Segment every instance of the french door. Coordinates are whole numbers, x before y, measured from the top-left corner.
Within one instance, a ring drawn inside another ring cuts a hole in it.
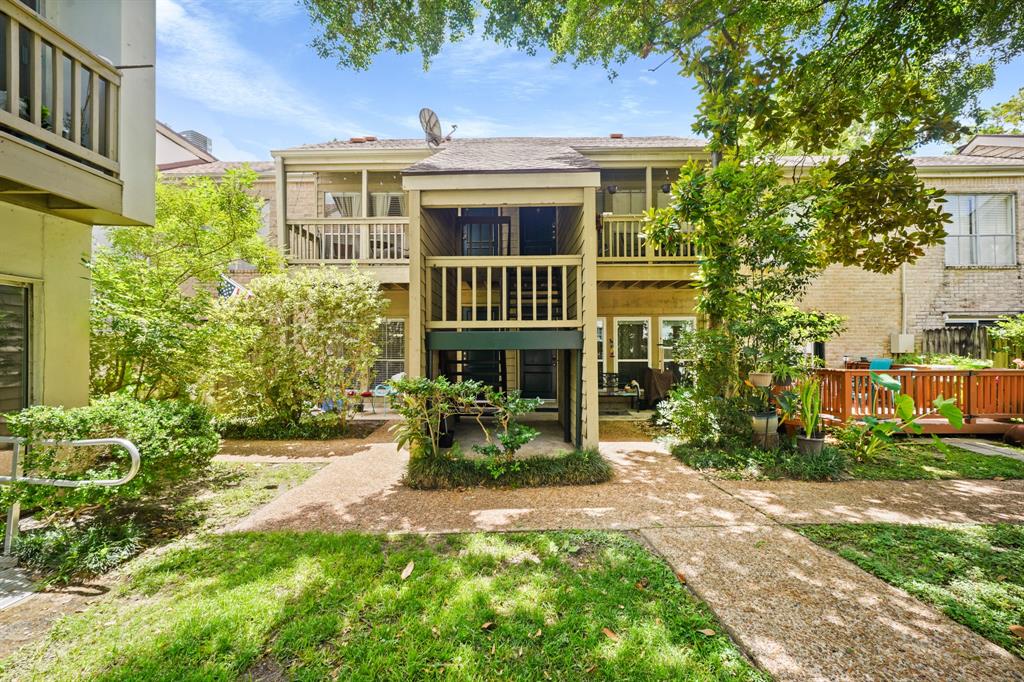
[[[623,386],[633,380],[642,383],[645,371],[651,364],[651,319],[647,317],[615,318],[615,366],[619,385]]]

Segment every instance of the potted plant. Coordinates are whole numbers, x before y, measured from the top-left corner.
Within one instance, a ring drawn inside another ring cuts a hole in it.
[[[821,454],[824,443],[824,437],[820,430],[821,397],[820,388],[820,380],[816,378],[807,378],[798,385],[799,407],[804,434],[797,436],[797,447],[800,454],[811,455]]]
[[[777,441],[778,415],[772,404],[772,396],[769,388],[754,386],[752,382],[748,382],[754,389],[751,399],[751,424],[754,435],[755,444],[763,448],[773,447]]]
[[[753,386],[759,388],[766,388],[772,385],[773,372],[769,370],[763,370],[759,368],[757,371],[751,371],[748,375],[748,379]]]

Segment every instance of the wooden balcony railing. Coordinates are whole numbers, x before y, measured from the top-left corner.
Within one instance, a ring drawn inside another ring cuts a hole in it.
[[[598,262],[691,262],[697,259],[695,245],[688,235],[684,235],[682,243],[673,248],[665,249],[653,247],[644,237],[642,228],[644,219],[642,215],[603,215],[600,219],[598,246]]]
[[[916,414],[922,415],[932,411],[932,402],[936,397],[955,398],[966,419],[1005,419],[1024,416],[1024,370],[993,369],[979,370],[900,369],[883,372],[901,382],[901,391],[914,399]],[[884,419],[896,417],[892,392],[872,385],[868,369],[821,369],[816,371],[822,382],[822,413],[834,421],[845,422],[851,419],[859,419],[872,414],[872,402],[874,399],[876,415]]]
[[[109,175],[118,176],[118,138],[120,73],[108,62],[67,37],[41,17],[16,0],[0,0],[0,33],[2,45],[0,52],[0,128],[56,153],[84,163]]]
[[[307,219],[287,222],[286,235],[286,255],[289,263],[300,264],[363,262],[370,263],[408,263],[408,218],[387,218]]]
[[[425,283],[429,314],[426,327],[436,329],[484,329],[577,327],[581,325],[582,288],[579,284],[582,256],[535,256],[439,257],[426,259],[427,276]]]

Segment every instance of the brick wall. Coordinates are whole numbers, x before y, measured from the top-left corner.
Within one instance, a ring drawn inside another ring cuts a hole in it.
[[[906,332],[916,335],[915,342],[920,351],[922,330],[943,326],[947,314],[976,314],[989,317],[997,313],[1024,312],[1024,222],[1024,178],[976,177],[928,179],[928,183],[949,193],[1011,193],[1015,195],[1017,266],[1003,268],[979,267],[946,267],[943,246],[932,247],[914,264],[905,266],[906,288]],[[803,308],[824,310],[847,316],[847,331],[826,345],[826,362],[831,365],[838,364],[843,356],[889,356],[889,335],[901,331],[902,296],[899,273],[880,275],[842,266],[830,266],[815,282],[802,303]]]

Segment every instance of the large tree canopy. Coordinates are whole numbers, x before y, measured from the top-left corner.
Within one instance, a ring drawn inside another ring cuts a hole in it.
[[[750,156],[785,151],[808,155],[853,148],[847,158],[832,160],[815,181],[830,189],[830,209],[820,212],[820,234],[829,235],[822,255],[828,260],[888,273],[943,238],[945,216],[933,203],[940,195],[918,183],[911,164],[900,157],[923,142],[956,140],[964,131],[957,117],[978,112],[976,94],[993,83],[994,65],[1024,51],[1024,3],[987,0],[618,0],[557,2],[553,0],[418,0],[303,0],[320,32],[313,42],[316,51],[345,67],[365,69],[380,51],[421,52],[426,68],[447,42],[461,41],[478,29],[500,43],[531,53],[550,49],[556,60],[602,64],[611,72],[629,58],[662,54],[678,63],[681,73],[693,77],[702,96],[695,131],[707,136],[715,160],[727,153]]]

